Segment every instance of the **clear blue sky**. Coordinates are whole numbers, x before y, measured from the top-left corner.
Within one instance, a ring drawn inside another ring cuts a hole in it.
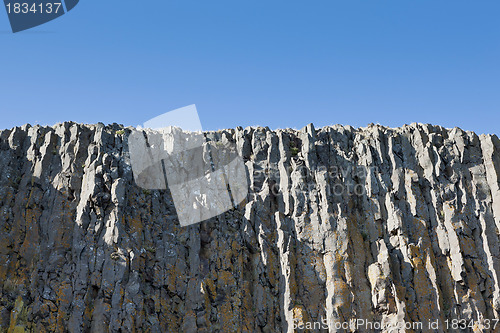
[[[5,10],[0,10],[1,67],[0,72],[0,129],[28,123],[52,124],[67,120],[89,123],[103,122],[136,125],[167,111],[190,104],[196,104],[205,130],[239,126],[262,125],[272,128],[301,127],[313,121],[317,127],[336,123],[363,126],[371,122],[393,127],[413,122],[426,122],[451,127],[457,126],[480,133],[500,133],[500,0],[317,0],[305,1],[258,0],[204,1],[178,0],[135,1],[124,0],[81,1],[71,12],[49,23],[28,31],[12,35]]]

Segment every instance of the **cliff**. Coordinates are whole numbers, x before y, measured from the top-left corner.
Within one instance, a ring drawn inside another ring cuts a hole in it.
[[[257,128],[226,130],[206,134],[211,141],[234,141],[246,165],[250,187],[247,198],[238,207],[205,222],[181,228],[169,190],[145,190],[135,185],[128,149],[129,127],[63,123],[52,127],[26,126],[0,131],[0,332],[293,332],[295,327],[314,332],[354,332],[353,319],[366,324],[356,328],[358,332],[378,332],[367,324],[381,325],[383,332],[500,332],[500,323],[493,328],[500,316],[500,140],[496,137],[417,123],[393,129],[375,125],[358,129],[340,125],[315,129],[311,124],[301,130]],[[451,327],[458,319],[466,319],[468,328]],[[398,322],[407,326],[393,329]]]

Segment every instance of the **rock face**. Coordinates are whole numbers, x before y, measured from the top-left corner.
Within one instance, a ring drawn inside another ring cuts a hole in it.
[[[247,168],[250,187],[248,197],[239,207],[202,223],[181,228],[169,190],[144,191],[134,183],[126,141],[131,130],[117,125],[85,125],[65,123],[52,127],[28,126],[0,131],[0,332],[259,332],[500,332],[500,297],[500,140],[494,136],[418,124],[392,129],[376,125],[358,129],[346,125],[316,129],[310,125],[301,130],[270,130],[266,128],[243,128],[206,133],[209,140],[235,142]]]

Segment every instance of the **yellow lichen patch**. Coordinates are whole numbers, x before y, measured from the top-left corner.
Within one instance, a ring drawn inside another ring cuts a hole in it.
[[[477,252],[477,247],[473,239],[472,238],[463,236],[463,237],[458,238],[460,239],[460,248],[464,256],[474,256]]]
[[[292,252],[291,251],[289,259],[290,265],[289,263],[290,273],[289,287],[290,289],[290,297],[294,299],[298,292],[297,278],[296,280],[295,276],[295,269],[297,266],[297,262],[296,255]]]
[[[202,285],[203,291],[205,292],[206,296],[210,295],[210,297],[215,298],[217,295],[216,291],[216,287],[214,281],[208,278],[207,278],[203,280]]]
[[[222,328],[222,332],[237,332],[238,330],[239,325],[238,318],[239,318],[238,314],[233,311],[233,306],[232,308],[231,302],[225,302],[219,307],[219,311]]]
[[[309,322],[309,318],[307,313],[303,306],[301,305],[296,305],[292,310],[294,324],[295,322],[297,325],[298,326],[304,326],[306,322]]]
[[[37,221],[41,213],[37,210],[31,209],[27,209],[25,213],[25,217],[26,227],[24,238],[21,247],[21,251],[26,254],[29,254],[29,257],[32,257],[33,248],[39,244],[38,224]]]
[[[135,216],[127,219],[127,223],[130,229],[130,233],[133,234],[137,232],[138,233],[142,233],[143,231],[143,225],[140,217],[139,216]]]
[[[480,281],[474,270],[474,267],[471,259],[469,258],[465,258],[466,271],[470,272],[467,276],[468,282],[470,287],[469,288],[468,294],[469,298],[476,299],[481,296],[481,292],[479,289]]]
[[[23,310],[24,303],[21,296],[19,296],[16,300],[13,308],[10,315],[10,325],[8,331],[7,329],[7,333],[11,333],[18,332],[20,331],[18,330],[24,327],[21,325],[17,325],[18,318]],[[25,330],[21,331],[20,332],[25,332],[23,331]]]
[[[92,307],[94,306],[88,306],[85,308],[84,315],[84,320],[89,323],[91,322],[94,308]]]
[[[220,266],[220,269],[224,269],[233,267],[232,266],[232,259],[238,256],[239,246],[238,246],[234,244],[229,245],[222,242],[219,242],[218,246],[220,246],[222,251],[220,253],[219,257],[218,266]]]
[[[415,237],[424,239],[425,240],[428,238],[427,223],[425,220],[417,217],[413,217],[412,231],[415,235]]]
[[[346,282],[345,282],[341,279],[335,279],[333,283],[334,285],[335,303],[335,307],[341,307],[345,305],[349,304],[350,294],[350,289]]]
[[[28,332],[25,328],[24,326],[15,326],[12,332],[13,333],[23,333]]]
[[[179,284],[183,284],[184,282],[185,276],[181,270],[178,266],[179,265],[173,265],[168,268],[167,268],[165,276],[165,282],[169,291],[175,293],[177,288]]]
[[[218,283],[224,286],[231,286],[235,285],[235,281],[234,276],[230,273],[232,272],[225,271],[221,271],[217,273],[217,275]]]
[[[241,248],[240,244],[234,240],[233,240],[231,244],[231,247],[235,254],[236,253],[241,249]]]
[[[65,312],[61,311],[60,311],[57,313],[56,328],[55,332],[59,333],[60,332],[65,332],[68,330],[65,328],[67,320],[69,318],[69,314]]]
[[[344,256],[342,256],[339,252],[335,252],[334,255],[334,262],[333,260],[334,267],[332,268],[337,269],[341,269],[339,268],[343,267],[343,263],[345,260]]]
[[[413,285],[418,301],[419,306],[418,309],[418,314],[420,318],[432,318],[438,311],[438,304],[432,293],[433,287],[431,282],[427,274],[427,270],[424,263],[430,261],[428,252],[421,254],[420,248],[411,246],[409,247],[414,250],[409,252],[413,255],[418,255],[419,257],[410,258],[414,268]]]
[[[417,257],[418,258],[412,258],[411,261],[414,268],[421,268],[423,267],[423,263],[422,259]]]
[[[49,315],[48,319],[46,319],[48,325],[47,326],[47,330],[50,332],[56,332],[57,326],[57,313],[55,312],[51,312]]]
[[[276,286],[279,280],[279,270],[280,264],[278,260],[276,255],[271,251],[269,251],[268,254],[268,262],[267,269],[268,279],[272,286]]]
[[[241,314],[242,318],[242,332],[249,332],[254,333],[254,325],[255,319],[254,315],[252,298],[251,289],[251,283],[247,281],[244,281],[243,284],[241,300],[242,302]]]

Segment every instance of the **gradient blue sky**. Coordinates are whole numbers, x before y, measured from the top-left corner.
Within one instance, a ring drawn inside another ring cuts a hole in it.
[[[393,127],[413,122],[425,122],[451,127],[457,126],[480,133],[500,133],[500,0],[341,0],[283,1],[279,0],[225,1],[158,0],[154,1],[83,0],[71,12],[56,20],[29,31],[12,34],[5,11],[0,9],[1,66],[0,71],[0,129],[28,123],[52,124],[67,120],[89,123],[103,122],[136,125],[167,111],[190,104],[196,104],[205,130],[262,124],[271,128],[300,127],[312,122],[318,127],[336,123],[363,126],[371,122]]]

